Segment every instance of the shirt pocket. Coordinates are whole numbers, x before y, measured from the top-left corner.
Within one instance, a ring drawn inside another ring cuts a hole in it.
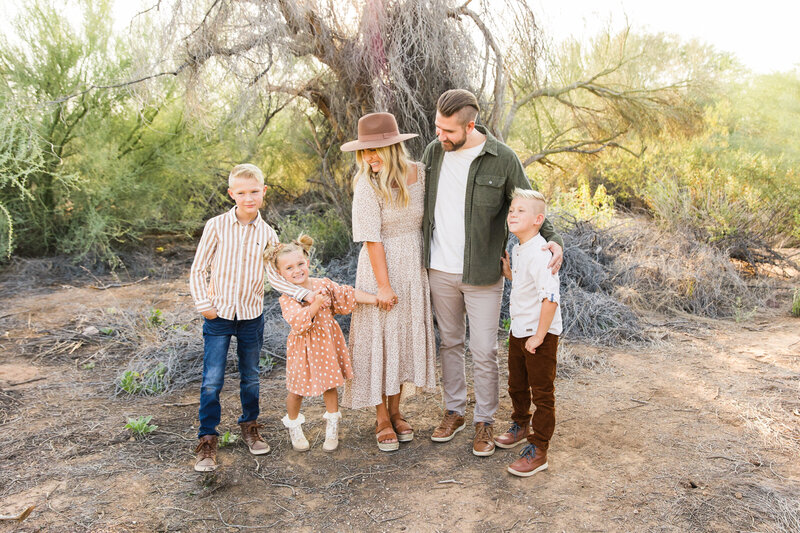
[[[478,206],[498,208],[502,205],[505,197],[505,188],[506,176],[490,175],[478,175],[475,179],[475,184],[473,194],[473,203]]]

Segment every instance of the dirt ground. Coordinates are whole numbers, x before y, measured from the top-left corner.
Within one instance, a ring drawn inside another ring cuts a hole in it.
[[[59,343],[54,337],[79,338],[102,309],[162,309],[166,314],[191,308],[185,278],[174,277],[101,290],[91,289],[91,278],[5,292],[0,310],[0,515],[17,515],[29,506],[36,506],[24,523],[0,521],[0,531],[86,531],[109,532],[170,531],[509,531],[578,532],[611,531],[800,531],[800,319],[789,316],[787,302],[771,314],[758,314],[738,323],[653,317],[663,339],[649,347],[609,349],[571,343],[561,347],[578,356],[591,355],[602,364],[593,369],[579,368],[556,384],[558,419],[549,457],[550,469],[526,480],[504,472],[519,450],[499,450],[487,459],[471,455],[471,427],[446,444],[433,443],[429,437],[441,414],[439,395],[418,394],[405,401],[405,411],[417,434],[396,453],[380,453],[375,444],[371,412],[344,411],[340,450],[328,455],[320,449],[324,433],[322,401],[314,399],[304,407],[311,452],[294,453],[283,428],[284,375],[280,365],[261,379],[262,422],[272,453],[255,459],[240,441],[220,449],[221,469],[207,476],[192,471],[199,382],[158,396],[114,395],[114,381],[125,364],[125,357],[97,356],[104,342],[96,333],[72,344]],[[221,431],[238,431],[238,376],[232,373],[225,382]],[[123,427],[128,417],[152,415],[158,430],[137,441]],[[509,422],[510,400],[502,389],[496,428],[503,429]],[[500,349],[501,385],[505,377],[505,350]]]

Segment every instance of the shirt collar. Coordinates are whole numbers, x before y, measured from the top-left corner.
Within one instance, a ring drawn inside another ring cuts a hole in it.
[[[534,247],[537,245],[542,246],[547,243],[547,242],[541,234],[542,233],[537,233],[536,235],[524,244],[521,243],[518,245],[520,249],[526,249]]]
[[[481,125],[476,125],[475,129],[486,136],[484,147],[480,154],[489,153],[495,156],[499,155],[498,154],[497,149],[497,145],[498,141],[488,130],[485,126]]]
[[[228,224],[240,224],[236,216],[236,206],[235,206],[229,210],[226,215],[228,219]],[[258,224],[261,220],[260,211],[257,211],[257,215],[247,225],[254,224]]]

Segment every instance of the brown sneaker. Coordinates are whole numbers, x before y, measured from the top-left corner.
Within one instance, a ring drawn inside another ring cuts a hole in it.
[[[194,466],[194,470],[200,472],[208,472],[216,470],[217,466],[216,456],[218,444],[216,435],[206,435],[201,437],[195,450],[196,456],[196,462]]]
[[[243,440],[248,447],[251,454],[256,455],[260,455],[268,453],[270,451],[270,447],[259,434],[258,429],[264,427],[255,421],[241,422],[240,426]]]
[[[526,424],[524,429],[515,422],[513,422],[510,428],[503,434],[493,439],[495,443],[499,448],[507,449],[515,447],[525,441],[530,431],[530,426]]]
[[[519,458],[507,467],[508,472],[516,476],[523,477],[528,477],[548,468],[546,451],[544,451],[532,444],[528,444],[521,453]]]
[[[465,419],[455,411],[447,410],[439,426],[434,431],[430,439],[435,442],[449,442],[455,435],[455,434],[465,428]]]
[[[473,454],[477,456],[489,456],[493,454],[495,450],[495,443],[493,437],[493,425],[487,422],[479,422],[475,424],[475,436],[473,442]]]

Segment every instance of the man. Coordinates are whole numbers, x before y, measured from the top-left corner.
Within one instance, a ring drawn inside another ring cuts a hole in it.
[[[457,89],[445,92],[438,101],[435,126],[438,139],[427,145],[422,160],[426,167],[427,180],[423,226],[424,258],[428,269],[433,306],[441,337],[440,351],[445,408],[444,418],[431,437],[434,442],[447,442],[465,427],[465,411],[467,396],[465,369],[466,316],[469,320],[470,337],[469,348],[472,356],[475,400],[473,454],[486,457],[494,453],[493,423],[499,400],[497,349],[497,334],[503,289],[501,260],[507,241],[506,216],[514,188],[531,189],[530,184],[519,159],[513,151],[490,134],[486,128],[475,124],[479,110],[477,99],[469,91]],[[550,221],[546,219],[540,231],[554,257],[549,267],[556,273],[563,259],[563,242]]]

